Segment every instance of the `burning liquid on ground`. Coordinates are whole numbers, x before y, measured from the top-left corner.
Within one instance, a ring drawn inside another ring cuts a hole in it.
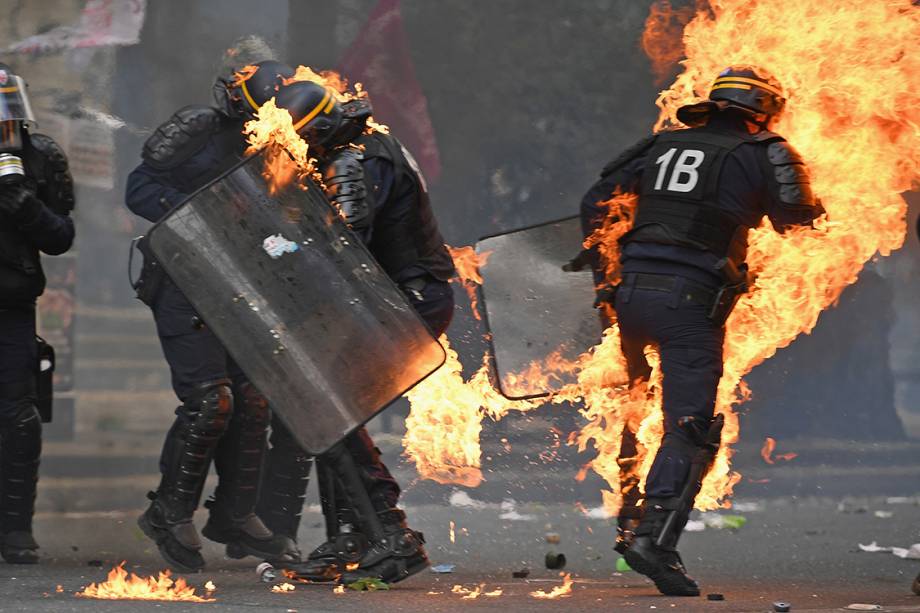
[[[676,109],[706,97],[714,77],[729,64],[752,64],[765,67],[783,83],[789,101],[775,131],[787,138],[805,158],[827,214],[811,228],[792,229],[781,235],[765,224],[751,232],[748,262],[756,281],[727,321],[724,370],[715,411],[726,415],[722,448],[698,498],[696,507],[707,510],[724,506],[741,476],[731,469],[732,444],[739,438],[738,419],[732,408],[750,396],[742,378],[757,365],[814,327],[822,310],[831,307],[870,259],[899,248],[904,240],[906,205],[900,194],[915,187],[920,173],[920,60],[915,48],[920,36],[920,10],[909,0],[843,0],[832,3],[789,3],[782,0],[713,0],[700,4],[692,18],[685,14],[668,17],[668,2],[655,3],[642,43],[657,67],[673,67],[674,47],[673,28],[661,27],[661,23],[686,23],[682,40],[682,71],[657,100],[660,112],[655,131],[677,128]],[[579,401],[587,423],[576,436],[578,446],[597,452],[591,466],[611,487],[603,493],[607,509],[615,513],[619,507],[620,466],[617,462],[622,430],[627,425],[638,434],[639,452],[632,470],[643,483],[661,436],[660,373],[656,370],[646,388],[629,390],[625,385],[625,363],[619,348],[619,333],[616,323],[605,331],[602,342],[575,361],[578,382],[555,393],[551,401]],[[412,408],[407,424],[406,450],[423,476],[444,483],[475,485],[481,480],[479,440],[482,419],[535,408],[543,403],[506,400],[489,385],[487,364],[466,380],[454,353],[446,368],[408,393]],[[616,262],[616,239],[626,228],[622,217],[588,240],[599,244],[608,262]],[[540,365],[530,368],[527,376],[547,376],[572,364]],[[609,210],[630,211],[630,196],[612,194]]]
[[[195,588],[189,586],[183,578],[172,580],[170,570],[161,571],[157,577],[141,577],[133,573],[129,574],[124,568],[124,561],[108,573],[107,580],[98,584],[92,583],[82,591],[75,593],[77,597],[117,600],[147,600],[214,603],[216,599],[195,595]],[[206,588],[208,596],[216,589],[213,583],[208,581]]]

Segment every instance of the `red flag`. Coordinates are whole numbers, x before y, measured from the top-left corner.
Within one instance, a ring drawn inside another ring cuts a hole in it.
[[[427,100],[416,77],[400,12],[399,0],[380,0],[353,44],[346,52],[340,63],[339,70],[352,83],[362,83],[370,98],[374,111],[374,119],[378,122],[387,125],[413,155],[430,182],[437,180],[441,170],[440,160],[434,132],[427,108]]]

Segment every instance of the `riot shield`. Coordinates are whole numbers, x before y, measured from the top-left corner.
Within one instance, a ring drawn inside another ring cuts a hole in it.
[[[601,340],[602,324],[593,305],[595,298],[593,277],[589,267],[576,272],[565,272],[562,267],[582,250],[582,237],[579,218],[573,217],[482,239],[476,244],[477,253],[491,252],[486,264],[480,268],[483,284],[481,290],[490,334],[499,390],[505,396],[512,399],[532,398],[546,395],[566,384],[574,382],[574,372],[557,366],[569,362]]]
[[[185,201],[151,229],[148,242],[155,257],[252,382],[265,395],[274,410],[306,451],[317,455],[323,453],[440,366],[445,358],[444,351],[397,287],[333,209],[318,186],[310,182],[306,190],[291,186],[271,197],[261,174],[264,159],[258,155],[248,158]]]

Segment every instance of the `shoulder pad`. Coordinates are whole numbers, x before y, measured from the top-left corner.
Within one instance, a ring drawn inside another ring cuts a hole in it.
[[[767,145],[767,157],[773,169],[773,179],[777,187],[777,194],[779,199],[784,205],[797,206],[808,206],[815,205],[817,201],[812,190],[810,182],[810,174],[800,154],[784,139]]]
[[[369,217],[370,208],[368,203],[364,169],[362,161],[364,157],[362,150],[356,147],[345,147],[333,154],[323,169],[323,179],[326,196],[339,210],[345,221],[354,228],[358,229],[362,228]]]
[[[357,145],[363,152],[364,159],[368,159],[376,157],[381,157],[392,161],[392,154],[384,139],[390,138],[390,135],[377,132],[369,134],[363,134],[354,140],[353,144]]]
[[[774,132],[767,130],[762,130],[756,134],[752,135],[752,139],[757,142],[768,142],[784,141],[785,143],[785,138],[778,134]]]
[[[658,135],[653,135],[638,142],[624,151],[616,158],[606,165],[601,172],[601,177],[605,177],[612,173],[623,166],[630,161],[643,154],[652,147]]]
[[[804,164],[804,160],[794,147],[786,141],[782,140],[777,142],[770,143],[767,147],[767,156],[771,164],[775,166],[787,164]]]
[[[161,169],[174,168],[190,158],[203,147],[212,134],[219,130],[224,116],[214,107],[188,106],[182,108],[155,130],[144,144],[142,155],[144,161],[154,168]]]
[[[40,158],[39,167],[34,169],[38,176],[34,177],[38,184],[40,197],[47,206],[57,213],[65,214],[73,210],[75,202],[73,181],[69,168],[67,157],[60,145],[46,134],[30,134],[30,140],[33,148]]]

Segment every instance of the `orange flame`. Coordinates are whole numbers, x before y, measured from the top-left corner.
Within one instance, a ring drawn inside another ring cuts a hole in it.
[[[107,581],[98,584],[92,583],[76,596],[88,598],[122,600],[151,600],[197,602],[215,602],[215,599],[205,598],[195,595],[195,589],[187,585],[183,578],[171,579],[171,571],[165,570],[160,572],[158,578],[151,577],[143,578],[132,573],[128,577],[128,572],[124,570],[124,561],[108,573]]]
[[[776,461],[788,461],[797,457],[798,453],[789,453],[773,455],[776,445],[776,440],[767,436],[761,449],[761,456],[766,463],[772,465],[776,463]]]
[[[270,194],[275,194],[296,179],[307,176],[322,184],[322,180],[316,169],[316,160],[310,157],[308,143],[294,130],[292,118],[287,110],[278,108],[273,97],[259,108],[255,118],[244,125],[244,130],[249,146],[246,153],[250,155],[265,149],[265,168],[263,173],[269,185]],[[305,66],[298,66],[294,76],[283,81],[285,85],[300,81],[314,82],[327,88],[340,103],[369,96],[357,83],[354,92],[349,91],[347,80],[334,71],[322,71],[318,73]],[[257,68],[248,65],[236,74],[238,81],[250,78]],[[375,123],[371,117],[367,122],[368,130],[388,133],[388,127]]]
[[[652,62],[652,71],[656,78],[656,84],[661,85],[675,69],[684,52],[681,36],[685,26],[695,14],[694,8],[690,6],[681,7],[677,9],[673,9],[669,0],[657,0],[650,8],[650,12],[646,20],[641,40],[641,46]],[[697,9],[702,3],[698,0]]]
[[[449,539],[452,544],[456,543],[455,527],[455,523],[452,519],[449,523]]]
[[[814,187],[829,214],[811,229],[797,228],[780,235],[764,225],[751,232],[748,262],[757,279],[752,291],[743,297],[727,323],[724,370],[715,410],[725,416],[721,449],[695,503],[702,510],[730,506],[726,499],[741,476],[730,469],[731,446],[739,436],[737,416],[731,407],[750,395],[742,379],[752,368],[815,326],[820,312],[834,303],[871,257],[898,249],[904,240],[906,205],[900,193],[914,187],[920,175],[920,58],[915,49],[920,36],[920,11],[908,0],[842,0],[832,3],[789,3],[782,0],[710,0],[708,9],[699,11],[683,30],[683,71],[656,102],[661,110],[655,131],[678,126],[675,110],[706,95],[715,75],[728,64],[757,64],[775,74],[788,92],[787,108],[776,130],[790,140],[809,163]],[[598,453],[591,466],[613,489],[604,492],[605,507],[614,514],[621,503],[620,480],[622,469],[643,482],[657,450],[662,432],[660,373],[655,352],[648,355],[654,374],[646,385],[629,389],[616,323],[606,330],[601,343],[577,359],[577,384],[555,392],[552,401],[582,400],[587,424],[576,439],[582,451],[590,446]],[[497,419],[509,411],[533,409],[534,403],[508,402],[490,388],[485,365],[466,383],[455,355],[436,391],[423,384],[416,388],[406,441],[416,439],[415,426],[424,429],[411,455],[419,463],[421,475],[444,482],[479,483],[479,419],[485,415]],[[608,204],[608,222],[586,245],[597,244],[608,262],[617,262],[616,240],[628,225],[629,195],[615,195]],[[618,458],[622,434],[626,426],[637,434],[637,455],[621,467]],[[646,40],[650,55],[657,53],[651,34]],[[608,269],[608,279],[616,280],[616,268]]]
[[[246,65],[238,71],[234,73],[234,80],[232,84],[235,87],[240,85],[244,82],[248,80],[259,70],[258,66],[252,65]]]
[[[554,599],[563,597],[567,597],[571,595],[574,582],[571,578],[571,574],[564,574],[563,584],[555,587],[550,591],[538,590],[529,593],[531,597],[539,599]]]
[[[271,592],[276,593],[285,593],[292,592],[296,589],[294,585],[290,583],[284,582],[285,583],[278,584],[271,587]]]
[[[468,295],[473,315],[477,320],[481,320],[481,315],[478,308],[477,286],[482,284],[483,280],[479,269],[485,266],[492,251],[488,251],[477,254],[472,246],[467,246],[456,248],[445,244],[454,262],[457,273],[456,280],[461,283]]]

